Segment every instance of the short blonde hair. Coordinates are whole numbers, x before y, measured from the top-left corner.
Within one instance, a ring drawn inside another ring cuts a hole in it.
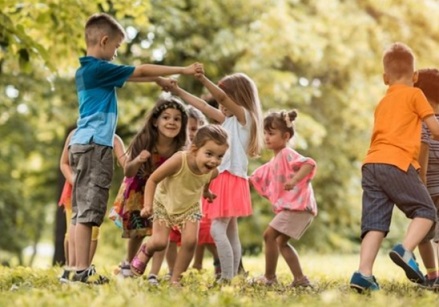
[[[87,46],[93,46],[97,44],[101,38],[105,35],[111,38],[113,38],[118,35],[125,39],[126,35],[125,31],[121,25],[111,16],[107,14],[103,13],[98,13],[91,16],[87,21],[85,27],[85,40]]]
[[[392,44],[388,49],[386,49],[383,55],[383,62],[384,72],[388,75],[393,78],[398,79],[405,76],[411,77],[414,72],[415,68],[415,58],[413,53],[411,49],[406,45],[402,43],[396,43]]]

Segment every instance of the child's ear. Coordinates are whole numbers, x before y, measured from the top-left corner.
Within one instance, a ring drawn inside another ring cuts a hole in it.
[[[383,81],[385,85],[389,85],[389,78],[387,74],[385,73],[383,73]]]
[[[284,132],[283,137],[287,142],[289,139],[291,139],[291,134],[288,132]]]
[[[414,84],[415,83],[418,81],[419,73],[418,71],[415,71],[412,78]]]
[[[101,46],[105,46],[108,42],[109,41],[109,37],[106,35],[104,35],[100,40],[100,44]]]
[[[191,154],[192,153],[196,153],[198,151],[198,147],[197,147],[193,144],[191,144],[190,149]]]

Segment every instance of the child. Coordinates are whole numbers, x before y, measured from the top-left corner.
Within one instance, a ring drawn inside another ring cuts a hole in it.
[[[293,122],[297,115],[297,111],[287,112],[272,112],[264,120],[264,133],[266,146],[274,152],[272,160],[256,169],[250,178],[250,182],[261,196],[265,197],[271,202],[276,215],[264,232],[265,252],[265,275],[257,281],[269,286],[277,283],[276,272],[279,250],[289,267],[294,277],[291,287],[311,286],[310,282],[307,277],[303,274],[298,255],[295,249],[288,242],[291,238],[299,240],[311,223],[317,212],[317,207],[311,183],[316,171],[316,164],[314,160],[303,156],[287,146],[288,141],[294,136]]]
[[[85,26],[86,56],[80,58],[81,67],[77,70],[75,78],[79,103],[79,118],[77,122],[77,129],[71,139],[69,146],[69,158],[74,178],[72,196],[72,232],[75,237],[75,250],[77,270],[72,280],[87,283],[100,283],[101,278],[96,272],[94,268],[88,265],[92,226],[99,226],[102,222],[105,214],[109,190],[113,173],[112,153],[113,141],[117,119],[117,108],[116,87],[122,87],[126,81],[141,82],[155,82],[165,89],[171,85],[173,81],[158,77],[162,75],[179,74],[193,74],[197,72],[202,72],[202,64],[196,64],[186,67],[172,67],[144,64],[136,67],[132,66],[116,65],[109,62],[117,56],[117,50],[125,38],[125,32],[121,25],[113,18],[106,14],[102,13],[93,15],[88,19]]]
[[[238,273],[241,256],[241,246],[239,238],[237,217],[252,215],[252,210],[249,186],[247,178],[248,156],[254,157],[259,154],[262,142],[260,127],[261,117],[261,109],[256,85],[248,76],[242,73],[237,73],[225,77],[220,81],[218,86],[213,83],[201,73],[196,76],[209,91],[220,106],[219,110],[211,106],[203,100],[181,89],[175,83],[170,87],[171,91],[196,108],[203,112],[206,116],[222,125],[228,133],[230,138],[230,147],[219,169],[220,175],[212,183],[212,190],[218,197],[209,205],[205,213],[208,218],[212,219],[211,234],[214,239],[220,261],[221,271],[221,278],[218,283],[230,281]]]
[[[402,243],[395,246],[389,254],[393,262],[402,268],[409,280],[419,283],[423,283],[424,279],[412,252],[425,236],[436,219],[436,210],[426,188],[421,181],[417,172],[419,168],[418,157],[420,146],[421,124],[423,120],[434,136],[439,139],[439,124],[435,117],[432,109],[421,90],[413,87],[418,75],[415,71],[415,61],[411,49],[402,43],[394,43],[384,52],[383,59],[384,72],[383,77],[384,83],[389,86],[387,92],[376,108],[374,117],[375,121],[369,150],[362,166],[362,180],[363,196],[362,207],[360,264],[357,272],[352,275],[350,286],[360,292],[367,290],[380,290],[379,284],[373,275],[373,265],[382,242],[389,230],[393,208],[395,204],[411,221]]]
[[[439,142],[431,139],[431,134],[425,124],[422,127],[422,139],[419,162],[421,167],[420,172],[421,179],[427,187],[429,193],[436,207],[436,210],[439,210],[439,186],[438,182],[439,150]],[[430,289],[439,290],[439,277],[433,245],[430,241],[433,237],[435,242],[439,242],[439,224],[436,222],[436,227],[431,229],[428,235],[423,239],[418,248],[427,272],[423,286]],[[435,69],[423,69],[418,72],[418,79],[414,86],[420,88],[433,108],[436,118],[439,119],[439,70]]]
[[[217,168],[228,148],[227,132],[219,126],[211,125],[198,129],[190,148],[185,151],[176,153],[155,171],[150,177],[146,184],[144,202],[144,207],[141,212],[142,217],[153,216],[153,235],[141,248],[131,263],[131,268],[134,274],[139,275],[143,274],[148,261],[155,252],[163,250],[167,247],[170,229],[176,226],[182,233],[182,242],[171,277],[171,284],[179,285],[181,274],[186,271],[192,258],[197,242],[198,226],[201,216],[200,199],[202,194],[206,199],[213,200],[216,196],[208,190],[210,181],[217,176],[218,172]]]
[[[74,250],[74,240],[69,240],[70,223],[72,215],[71,201],[72,191],[73,176],[71,168],[69,164],[68,149],[68,145],[75,130],[72,130],[69,134],[65,142],[60,161],[60,168],[66,180],[63,189],[59,202],[59,206],[63,206],[66,214],[66,225],[67,225],[64,243],[64,248],[66,260],[66,266],[59,281],[64,283],[70,281],[70,274],[72,273],[75,266],[75,254],[70,252]],[[125,148],[122,140],[118,135],[114,135],[114,153],[120,166],[124,167],[125,163]],[[92,231],[89,261],[89,265],[91,265],[97,246],[99,235],[99,227],[93,226]],[[70,249],[69,246],[73,246]]]
[[[173,97],[159,99],[147,117],[144,125],[133,139],[128,149],[128,159],[125,168],[125,177],[118,196],[115,202],[115,210],[122,219],[123,237],[128,239],[126,260],[120,266],[122,276],[127,277],[131,276],[130,263],[139,249],[145,236],[150,236],[152,231],[152,224],[149,219],[141,217],[140,213],[143,208],[145,185],[150,175],[165,161],[176,152],[183,149],[186,144],[187,127],[188,119],[185,106]],[[147,280],[154,285],[158,283],[157,277],[164,257],[164,252],[155,254],[152,265],[151,272]]]

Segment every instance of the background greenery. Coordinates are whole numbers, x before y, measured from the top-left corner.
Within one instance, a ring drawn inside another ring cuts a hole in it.
[[[298,108],[299,114],[296,125],[297,133],[294,144],[298,151],[318,161],[318,172],[314,185],[320,212],[312,227],[298,245],[319,252],[352,252],[357,250],[361,207],[360,165],[369,143],[374,107],[385,90],[381,77],[381,53],[391,42],[401,41],[412,47],[418,59],[418,68],[433,67],[439,62],[439,4],[433,0],[359,0],[355,1],[333,0],[181,0],[119,1],[101,0],[36,0],[18,1],[0,0],[0,230],[0,259],[14,258],[20,264],[32,264],[33,258],[23,259],[23,248],[53,237],[53,233],[59,181],[58,162],[67,127],[73,125],[77,116],[77,102],[73,75],[78,65],[78,57],[84,55],[83,24],[93,12],[106,12],[115,16],[127,30],[129,39],[121,48],[116,62],[126,64],[152,63],[184,66],[196,61],[204,63],[207,76],[215,81],[227,74],[240,71],[248,74],[257,83],[264,110]],[[118,131],[127,145],[142,123],[145,114],[160,94],[159,89],[153,84],[128,84],[118,92],[120,111]],[[246,253],[257,252],[261,249],[261,233],[271,217],[270,206],[254,194],[254,215],[241,221],[240,233]],[[102,243],[123,250],[118,230],[106,223],[107,232]],[[202,86],[191,77],[181,77],[179,81],[182,87],[198,95],[203,93]],[[401,238],[405,223],[398,214],[389,242]],[[251,170],[270,158],[272,153],[265,151],[260,159],[252,161]],[[119,169],[112,189],[118,189],[121,177]]]

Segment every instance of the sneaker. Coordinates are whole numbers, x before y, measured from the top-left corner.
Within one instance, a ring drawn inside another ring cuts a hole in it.
[[[88,284],[92,284],[99,285],[104,284],[109,282],[109,279],[103,276],[97,274],[94,266],[90,266],[90,267],[83,271],[84,272],[78,273],[76,272],[73,276],[72,281],[76,282],[80,282]]]
[[[437,280],[436,278],[428,279],[428,277],[426,274],[424,277],[424,281],[421,285],[420,283],[420,287],[425,288],[423,289],[433,290],[435,283],[436,285]],[[438,281],[438,285],[439,287],[439,283]]]
[[[64,267],[62,275],[59,278],[60,283],[69,283],[71,280],[71,276],[73,273],[73,271],[71,270],[69,270],[65,268]]]
[[[401,244],[397,244],[392,250],[389,255],[393,262],[399,266],[404,270],[407,277],[410,281],[421,284],[425,283],[425,279],[419,268],[418,264],[414,255],[411,251],[406,250]]]
[[[214,271],[215,279],[217,280],[221,278],[221,267],[219,259],[215,259],[213,264],[214,266]]]
[[[350,282],[350,286],[351,288],[356,290],[360,293],[362,293],[365,291],[375,291],[380,290],[380,287],[377,281],[373,275],[369,277],[367,277],[363,275],[359,272],[355,272],[352,276]]]
[[[153,274],[149,274],[147,278],[148,281],[150,285],[154,286],[158,286],[159,284],[159,283],[157,275]]]
[[[259,285],[268,286],[272,286],[278,283],[277,278],[276,276],[271,279],[266,278],[264,275],[263,275],[250,279],[249,284],[252,285]]]
[[[172,272],[168,272],[168,274],[167,272],[163,278],[165,281],[169,281],[170,280],[172,276]]]
[[[311,283],[307,277],[308,276],[303,276],[303,277],[299,279],[295,279],[291,284],[290,287],[294,288],[303,287],[311,287],[312,289],[312,285]]]
[[[119,265],[119,270],[118,275],[123,277],[126,278],[133,277],[133,274],[131,270],[130,263],[127,261],[122,261]]]

